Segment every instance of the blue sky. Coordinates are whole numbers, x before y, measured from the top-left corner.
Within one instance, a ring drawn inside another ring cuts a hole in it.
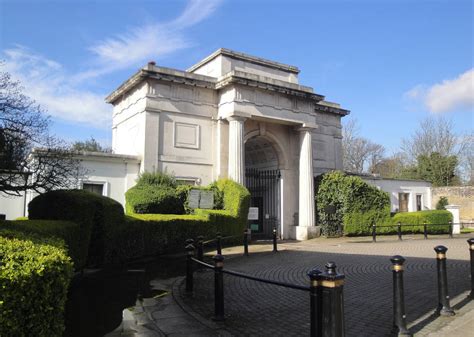
[[[360,134],[386,147],[388,154],[397,150],[401,139],[412,134],[421,119],[434,115],[452,119],[457,134],[472,132],[474,126],[473,1],[451,0],[387,0],[277,1],[252,0],[124,1],[118,0],[50,1],[0,0],[0,57],[5,63],[3,68],[22,81],[28,93],[44,107],[53,118],[53,132],[69,141],[86,139],[92,136],[106,144],[111,142],[111,107],[104,103],[104,97],[151,59],[159,65],[184,70],[221,46],[300,67],[300,84],[314,87],[315,91],[351,110],[351,118],[356,118],[360,126]]]

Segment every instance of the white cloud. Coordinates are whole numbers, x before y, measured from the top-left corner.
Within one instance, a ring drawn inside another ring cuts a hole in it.
[[[104,129],[110,127],[112,107],[104,102],[105,94],[93,92],[84,88],[87,84],[86,79],[93,78],[122,69],[137,65],[142,62],[161,57],[191,46],[190,42],[184,37],[183,30],[197,24],[211,15],[220,4],[221,0],[190,0],[181,14],[175,19],[167,23],[153,23],[133,28],[123,33],[97,43],[89,48],[93,55],[92,67],[82,72],[76,73],[68,73],[60,63],[49,59],[22,46],[17,46],[3,51],[5,62],[4,70],[10,73],[12,77],[21,81],[26,90],[25,93],[46,109],[51,116],[67,121],[78,122]]]
[[[77,75],[75,80],[82,80],[87,78],[94,77],[120,69],[126,68],[156,58],[162,57],[191,46],[192,45],[183,35],[183,30],[197,24],[212,14],[219,5],[220,0],[191,0],[186,7],[180,16],[168,23],[155,23],[132,28],[125,32],[99,42],[88,49],[96,56],[97,67]]]
[[[69,79],[70,78],[61,64],[40,55],[22,46],[16,46],[15,48],[4,51],[5,61],[4,70],[10,73],[13,78],[20,80],[25,89],[25,94],[33,99],[44,108],[52,116],[67,121],[78,122],[99,128],[110,128],[112,107],[104,102],[104,94],[94,92],[76,87]]]
[[[404,94],[410,99],[421,100],[428,110],[433,113],[441,113],[462,110],[474,110],[474,68],[463,73],[454,79],[449,79],[437,84],[427,87],[419,84]]]

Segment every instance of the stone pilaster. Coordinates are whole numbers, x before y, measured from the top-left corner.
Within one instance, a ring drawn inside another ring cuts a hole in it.
[[[311,129],[307,128],[301,128],[298,130],[300,133],[300,145],[299,168],[299,223],[296,234],[296,239],[301,240],[307,239],[314,236],[315,228],[315,208],[313,178],[312,140]]]
[[[245,149],[244,140],[244,126],[245,118],[243,117],[234,116],[226,118],[229,122],[229,156],[228,177],[233,180],[241,184],[244,184],[245,171],[244,154]]]

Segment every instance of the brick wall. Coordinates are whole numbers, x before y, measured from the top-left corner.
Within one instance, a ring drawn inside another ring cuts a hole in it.
[[[474,186],[464,186],[462,187],[432,187],[432,208],[434,209],[437,203],[441,196],[447,197],[450,204],[460,205],[460,219],[463,221],[474,221]]]

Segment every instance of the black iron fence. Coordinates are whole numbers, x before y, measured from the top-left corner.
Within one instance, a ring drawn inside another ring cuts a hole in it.
[[[213,258],[214,265],[203,262],[202,246],[204,242],[200,236],[197,241],[201,248],[194,246],[194,240],[190,239],[186,240],[186,292],[192,295],[194,288],[194,270],[196,266],[214,270],[214,321],[225,321],[224,292],[224,274],[267,284],[308,292],[310,297],[310,335],[314,337],[318,336],[339,337],[345,335],[343,288],[346,275],[338,273],[334,262],[327,262],[324,272],[314,268],[307,274],[309,278],[309,285],[307,286],[267,279],[231,270],[224,269],[224,259],[219,234],[216,239],[205,241],[207,243],[216,242],[216,254]],[[399,255],[390,258],[392,265],[393,291],[393,323],[395,332],[399,335],[412,336],[407,326],[407,317],[405,309],[403,275],[405,258]],[[447,277],[446,258],[447,246],[437,246],[433,248],[436,253],[437,267],[437,283],[438,303],[436,311],[440,316],[452,316],[456,314],[450,306]],[[471,266],[470,273],[471,285],[470,298],[474,300],[474,238],[467,240],[469,245]],[[274,230],[273,251],[277,252],[276,230]],[[244,255],[248,255],[248,247],[244,247]],[[244,231],[244,244],[247,237],[247,231]]]
[[[422,226],[423,228],[423,234],[425,239],[428,239],[429,228],[438,228],[436,227],[446,228],[450,239],[453,237],[453,231],[454,225],[460,225],[449,222],[448,224],[444,223],[445,224],[432,224],[424,223],[420,225],[408,224],[404,224],[400,223],[388,225],[372,225],[372,241],[376,243],[377,233],[377,228],[396,228],[396,233],[398,236],[398,238],[401,242],[402,238],[403,232],[407,232],[406,228],[412,228],[411,234],[415,234],[419,231],[417,229]],[[386,235],[390,233],[379,233],[379,234]]]

